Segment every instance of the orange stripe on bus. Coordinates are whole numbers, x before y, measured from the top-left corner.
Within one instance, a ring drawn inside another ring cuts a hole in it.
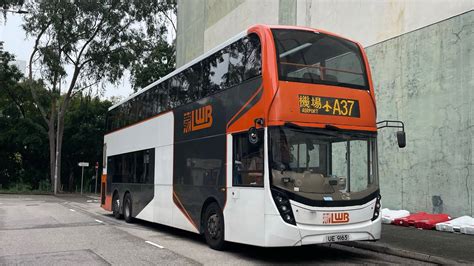
[[[173,192],[173,201],[185,216],[188,220],[196,229],[199,233],[199,230],[197,226],[194,222],[189,214],[186,210],[183,205],[174,191]]]
[[[263,88],[263,86],[261,86],[250,98],[240,109],[229,121],[226,126],[227,128],[229,127],[231,122],[233,122],[234,118],[238,116],[246,107],[258,94]]]

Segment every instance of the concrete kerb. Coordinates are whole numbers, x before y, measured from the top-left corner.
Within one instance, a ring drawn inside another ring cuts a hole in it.
[[[469,264],[469,262],[463,261],[453,260],[431,255],[429,255],[412,251],[394,248],[371,243],[369,242],[342,242],[332,245],[341,245],[355,248],[368,250],[380,253],[392,255],[421,261],[443,265],[451,265],[458,264],[462,263]]]
[[[18,192],[4,191],[0,191],[0,194],[13,195],[47,195],[54,196],[54,193],[50,192],[34,191],[22,191]]]

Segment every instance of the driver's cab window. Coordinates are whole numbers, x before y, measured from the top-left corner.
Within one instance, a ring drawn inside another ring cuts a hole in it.
[[[255,144],[250,142],[248,136],[247,132],[233,135],[233,186],[263,186],[264,166],[263,148],[264,138],[264,130],[257,130],[258,141]]]
[[[325,152],[326,145],[322,144],[317,144],[310,142],[308,143],[305,142],[301,143],[290,144],[289,169],[285,170],[291,170],[299,172],[307,171],[325,173],[325,167],[326,169],[325,161],[326,157]]]

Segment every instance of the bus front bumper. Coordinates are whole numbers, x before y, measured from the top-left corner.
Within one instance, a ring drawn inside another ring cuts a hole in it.
[[[266,215],[265,219],[267,228],[265,238],[266,246],[270,247],[285,246],[295,246],[315,244],[339,242],[344,241],[378,240],[381,236],[381,217],[373,221],[366,221],[358,223],[341,225],[310,225],[298,224],[295,226],[284,222],[279,215]]]

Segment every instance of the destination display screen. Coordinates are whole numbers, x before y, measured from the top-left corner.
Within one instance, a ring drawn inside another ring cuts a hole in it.
[[[298,95],[298,100],[301,113],[306,114],[333,115],[339,116],[360,117],[359,101],[353,99],[337,98],[324,97],[311,95]]]

